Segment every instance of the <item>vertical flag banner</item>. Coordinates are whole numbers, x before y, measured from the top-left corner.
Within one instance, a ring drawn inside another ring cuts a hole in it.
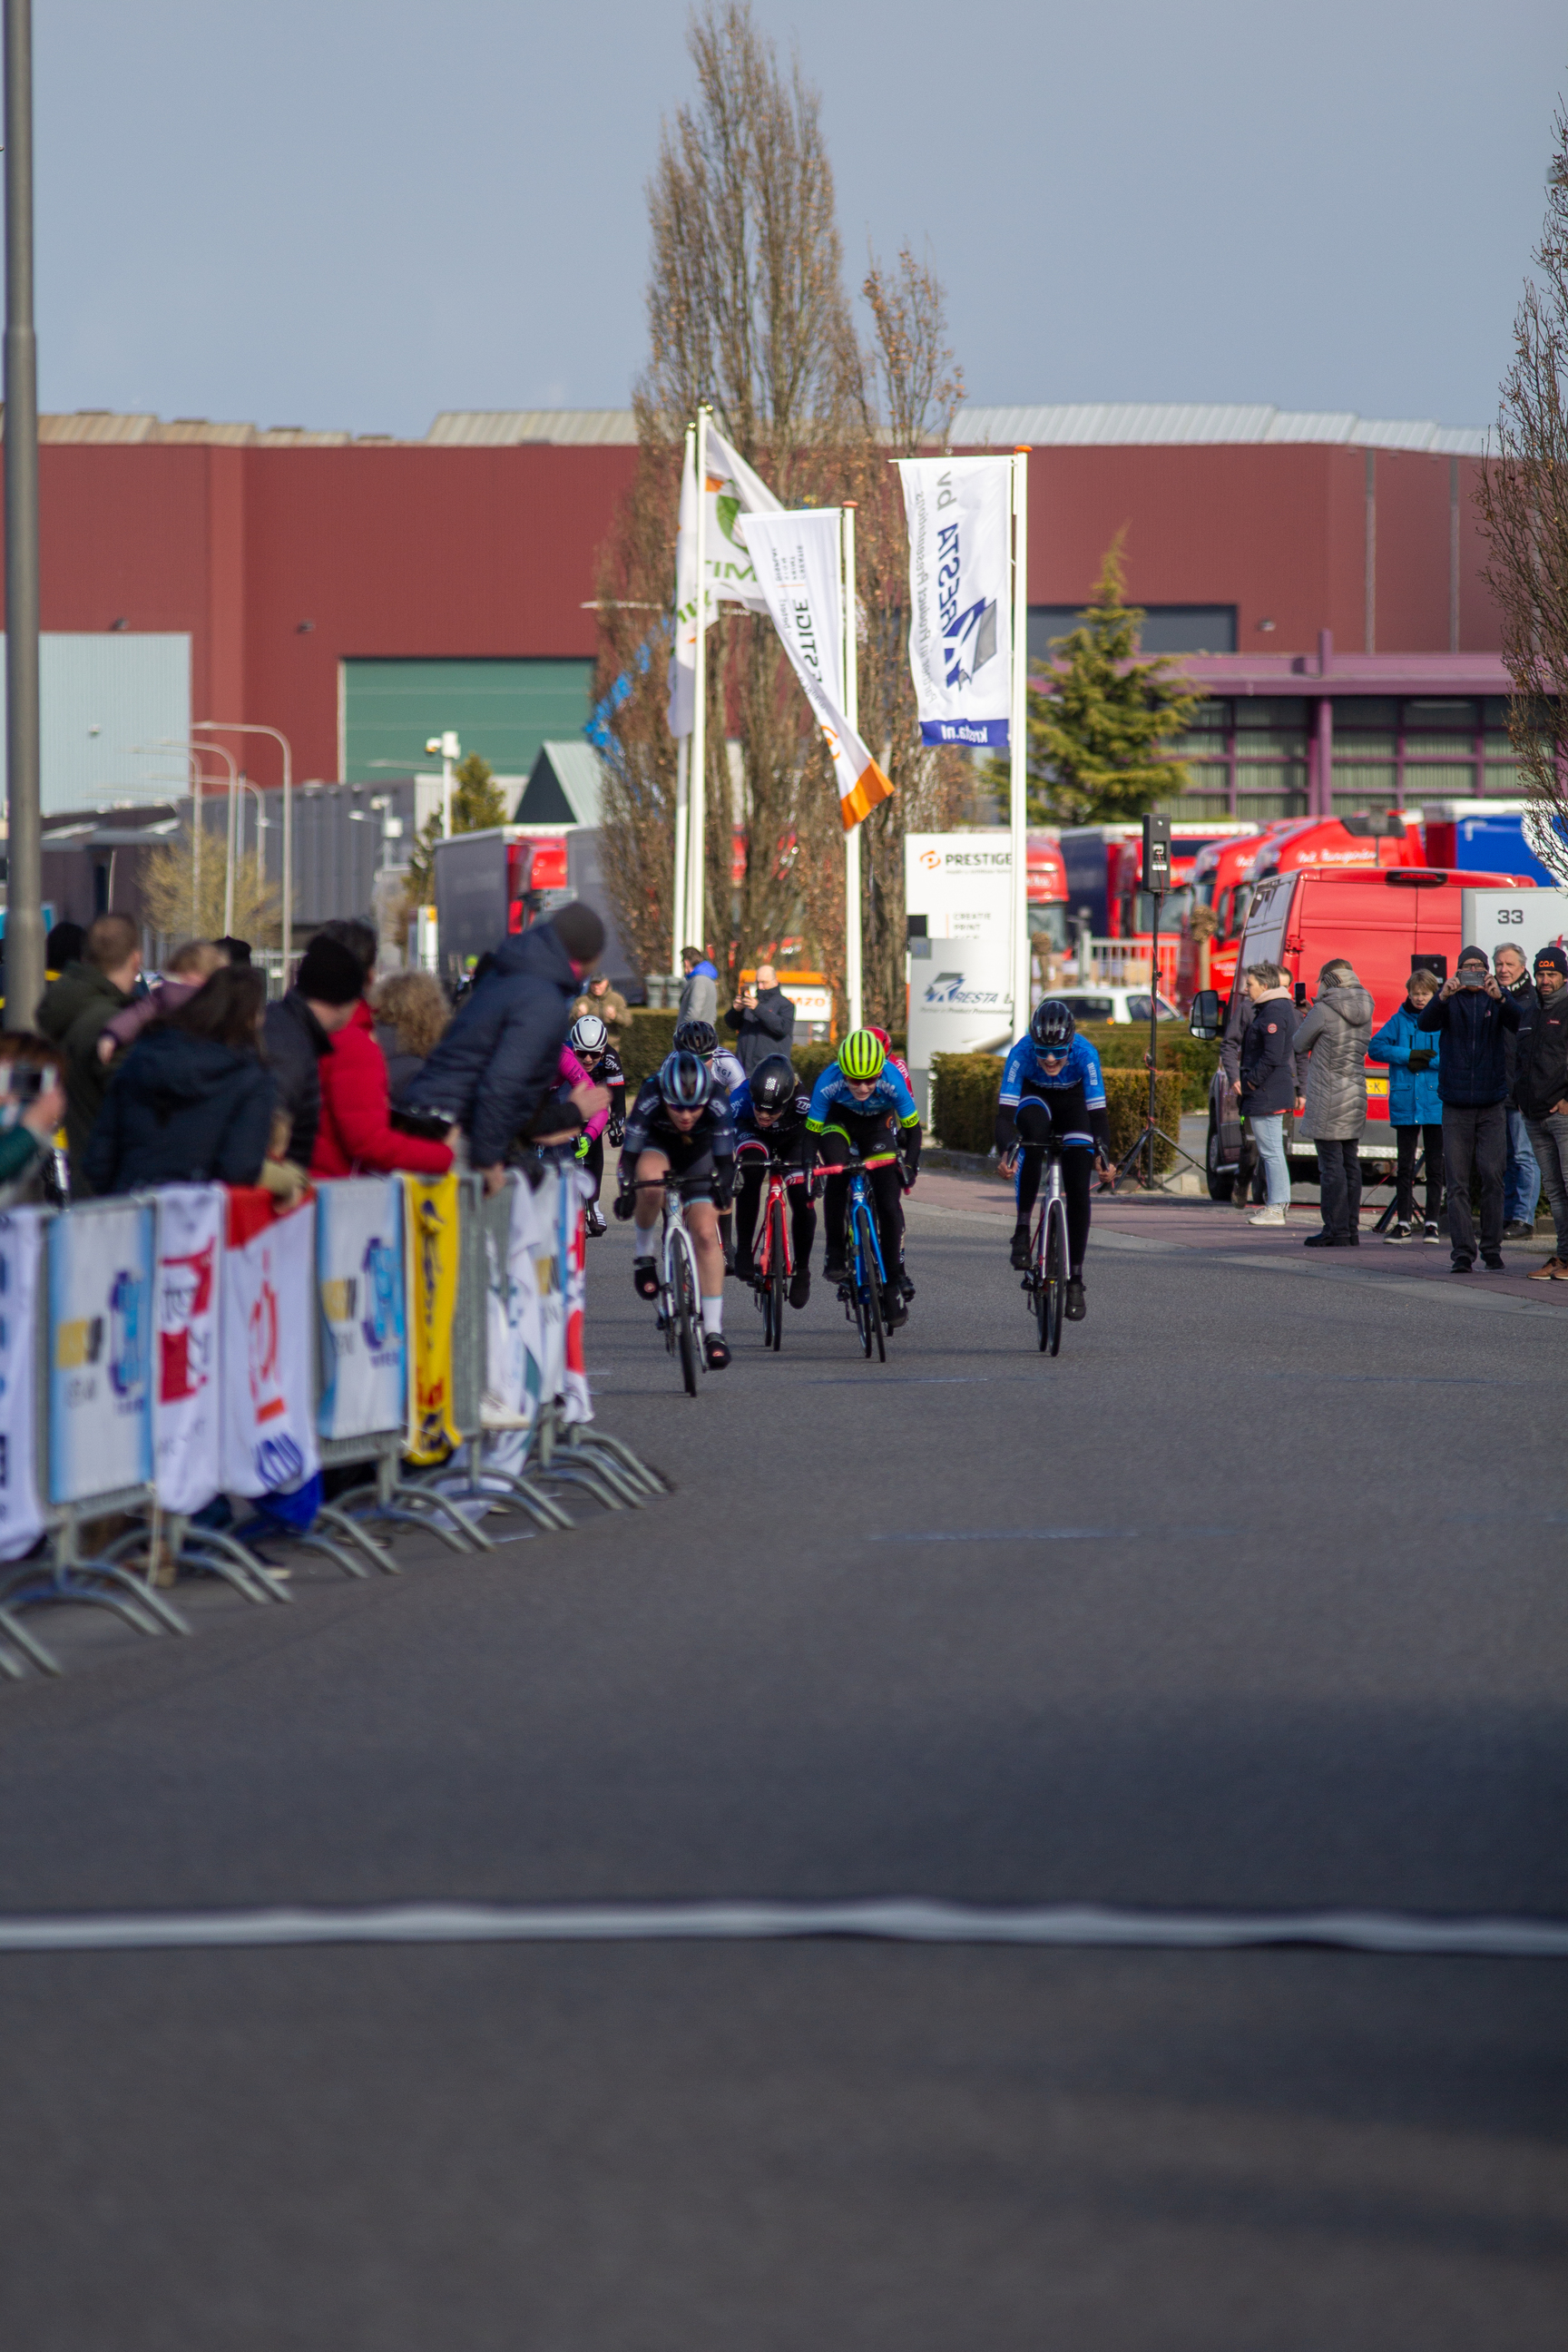
[[[43,1245],[44,1212],[26,1206],[0,1216],[0,1561],[23,1558],[44,1531],[44,1516],[37,1483],[36,1366],[40,1264]]]
[[[430,1464],[443,1460],[461,1443],[454,1423],[452,1392],[452,1330],[458,1298],[459,1263],[459,1184],[455,1172],[433,1180],[402,1176],[407,1319],[409,1331],[406,1453],[415,1463]]]
[[[521,1173],[512,1173],[503,1193],[486,1202],[487,1285],[487,1381],[482,1411],[484,1460],[498,1470],[516,1475],[524,1469],[531,1430],[538,1417],[542,1394],[543,1349],[538,1261],[542,1255],[548,1271],[551,1244],[542,1233],[538,1200]]]
[[[227,1219],[221,1286],[222,1486],[232,1494],[292,1499],[314,1486],[321,1471],[312,1407],[315,1270],[315,1202],[310,1199],[283,1217],[274,1216],[271,1196],[258,1187],[227,1188]],[[313,1517],[315,1500],[308,1494],[300,1512]]]
[[[844,713],[843,610],[839,574],[840,516],[837,509],[749,516],[745,527],[756,577],[771,617],[815,712],[832,757],[845,831],[860,823],[893,789]]]
[[[156,1378],[153,1423],[156,1485],[160,1504],[167,1512],[189,1516],[212,1500],[219,1489],[221,1456],[219,1373],[220,1291],[226,1203],[224,1189],[218,1185],[170,1185],[157,1192],[155,1289]]]
[[[153,1472],[152,1324],[153,1276],[153,1216],[151,1207],[129,1203],[55,1218],[47,1231],[49,1343],[49,1500],[56,1504],[80,1502],[151,1482]]]
[[[320,1434],[331,1440],[401,1430],[405,1422],[406,1377],[405,1286],[401,1185],[395,1176],[347,1180],[320,1186],[317,1197],[317,1284],[321,1322],[322,1384],[318,1414]]]
[[[1011,459],[1008,456],[899,459],[910,543],[910,662],[923,740],[927,743],[1008,746],[1012,678]]]
[[[781,512],[779,500],[710,424],[706,436],[707,463],[701,494],[708,501],[705,539],[708,582],[704,626],[712,625],[717,602],[731,600],[758,614],[767,610],[747,541],[742,515]],[[694,452],[689,442],[683,467],[677,545],[675,644],[670,664],[668,722],[673,736],[689,736],[693,728],[696,637],[699,608],[696,551],[698,488]]]
[[[585,1276],[585,1234],[584,1205],[592,1185],[583,1171],[576,1167],[561,1170],[560,1230],[557,1260],[563,1272],[563,1422],[567,1424],[590,1422],[595,1415],[585,1368],[584,1341]]]

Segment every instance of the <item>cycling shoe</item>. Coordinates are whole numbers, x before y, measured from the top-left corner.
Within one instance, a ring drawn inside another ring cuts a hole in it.
[[[633,1272],[634,1288],[640,1298],[650,1301],[658,1296],[658,1284],[655,1264],[652,1259],[635,1261]]]
[[[1013,1268],[1021,1272],[1028,1271],[1030,1264],[1030,1234],[1027,1224],[1016,1226],[1012,1237],[1010,1263]]]
[[[721,1333],[713,1332],[705,1334],[704,1344],[708,1368],[712,1371],[726,1368],[731,1363],[731,1350],[726,1340]]]
[[[808,1269],[802,1268],[793,1276],[789,1288],[789,1302],[793,1308],[801,1309],[807,1304],[810,1296],[811,1277]]]
[[[1084,1319],[1087,1312],[1084,1285],[1081,1278],[1069,1277],[1066,1291],[1065,1312],[1068,1319],[1077,1321]]]

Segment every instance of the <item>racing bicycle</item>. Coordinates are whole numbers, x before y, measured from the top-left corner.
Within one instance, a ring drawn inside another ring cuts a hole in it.
[[[891,1150],[869,1155],[848,1164],[849,1181],[847,1213],[847,1279],[839,1290],[848,1319],[855,1324],[865,1358],[870,1359],[874,1346],[879,1360],[886,1362],[886,1328],[883,1314],[883,1299],[887,1280],[878,1232],[875,1208],[867,1171],[896,1162],[899,1154]],[[847,1172],[843,1164],[817,1171],[823,1177]]]
[[[687,1224],[679,1189],[685,1179],[669,1169],[660,1178],[637,1180],[637,1189],[660,1189],[664,1194],[658,1252],[656,1260],[658,1328],[664,1333],[668,1352],[679,1355],[686,1392],[694,1397],[698,1394],[699,1374],[707,1369],[700,1303],[701,1296],[694,1241]]]
[[[1047,1158],[1031,1234],[1029,1265],[1021,1285],[1037,1325],[1039,1350],[1054,1357],[1059,1352],[1069,1262],[1066,1211],[1061,1170],[1061,1143],[1054,1134],[1042,1145],[1032,1147],[1045,1150]],[[1007,1172],[1016,1166],[1016,1150]]]
[[[804,1181],[804,1173],[791,1163],[768,1155],[765,1161],[766,1184],[760,1205],[759,1230],[753,1255],[753,1288],[755,1302],[763,1317],[764,1347],[778,1351],[781,1348],[786,1295],[795,1270],[786,1196],[787,1181]],[[747,1155],[747,1146],[742,1141],[737,1158]],[[752,1144],[750,1154],[754,1157],[758,1147]]]

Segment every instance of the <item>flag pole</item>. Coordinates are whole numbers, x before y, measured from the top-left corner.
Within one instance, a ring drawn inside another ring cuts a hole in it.
[[[1014,599],[1011,691],[1009,721],[1012,918],[1011,921],[1013,1027],[1015,1039],[1026,1032],[1032,1008],[1031,961],[1027,915],[1026,709],[1027,644],[1027,447],[1017,447],[1012,459],[1012,499],[1014,521]]]
[[[863,962],[860,824],[857,822],[845,835],[846,879],[846,988],[848,1028],[858,1029],[863,1021]],[[844,714],[851,728],[858,732],[855,502],[847,502],[840,509],[841,520]]]
[[[672,867],[670,973],[678,973],[681,971],[680,954],[685,942],[689,845],[689,735],[677,737],[677,773]],[[680,633],[684,625],[681,610],[679,564],[678,556],[675,596],[676,625],[675,655],[679,666]],[[688,464],[694,467],[694,425],[686,426],[683,470]]]
[[[695,430],[697,506],[695,523],[695,566],[698,604],[694,669],[694,710],[689,764],[688,803],[688,884],[685,914],[689,940],[706,953],[705,866],[706,776],[706,637],[708,598],[706,573],[707,436],[710,410],[706,404],[699,404]]]

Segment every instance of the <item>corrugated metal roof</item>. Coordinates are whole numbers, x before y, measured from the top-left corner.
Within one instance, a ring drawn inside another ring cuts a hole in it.
[[[527,443],[559,445],[636,445],[636,423],[631,410],[614,409],[555,410],[504,412],[444,412],[437,415],[426,437],[429,443],[448,446],[502,446]]]
[[[598,754],[588,743],[580,740],[548,740],[543,742],[528,782],[531,787],[542,761],[552,769],[577,824],[594,826],[600,821],[603,767]],[[528,786],[519,800],[519,814],[528,796]]]
[[[1310,413],[1287,412],[1261,404],[1071,404],[1045,406],[965,406],[952,425],[954,444],[963,446],[1132,446],[1305,443],[1359,446],[1479,456],[1486,451],[1489,436],[1483,428],[1446,428],[1430,420],[1366,420],[1348,412]]]

